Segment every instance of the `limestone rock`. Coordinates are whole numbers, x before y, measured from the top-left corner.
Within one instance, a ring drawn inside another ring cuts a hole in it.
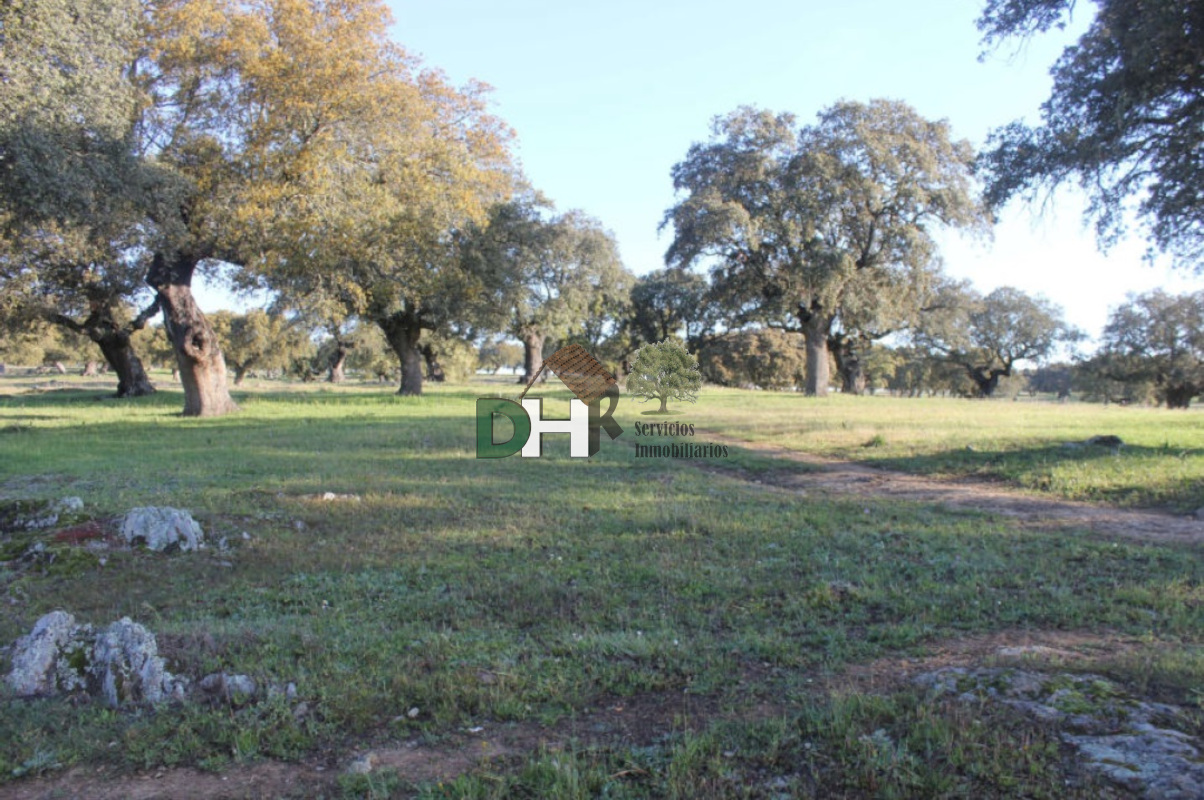
[[[198,685],[202,693],[212,701],[217,701],[237,706],[242,706],[255,699],[258,688],[256,681],[249,676],[240,674],[228,674],[223,672],[208,675],[201,679]]]
[[[173,676],[166,670],[164,660],[157,654],[157,645],[154,635],[143,626],[126,617],[112,624],[98,634],[94,645],[90,670],[94,689],[110,707],[117,707],[127,702],[157,704],[169,699],[183,699],[186,686],[184,681]]]
[[[85,687],[89,660],[91,626],[77,625],[73,616],[65,611],[55,611],[41,617],[35,624],[30,634],[19,638],[13,648],[12,667],[6,680],[18,696],[47,696],[63,691],[69,692]]]
[[[81,498],[72,496],[55,501],[39,500],[22,500],[0,503],[0,531],[29,531],[46,529],[82,521],[84,504]]]
[[[188,511],[167,507],[141,507],[132,509],[122,520],[121,534],[128,543],[143,542],[148,549],[160,551],[176,546],[183,551],[198,550],[203,540],[203,531]]]
[[[1150,800],[1175,800],[1204,797],[1204,770],[1198,741],[1171,726],[1183,716],[1179,709],[1168,705],[1137,700],[1106,679],[1095,675],[1052,675],[1025,670],[949,667],[918,676],[915,682],[935,692],[953,694],[966,701],[978,702],[985,698],[1006,704],[1060,728],[1062,740],[1074,746],[1088,767],[1110,781]]]

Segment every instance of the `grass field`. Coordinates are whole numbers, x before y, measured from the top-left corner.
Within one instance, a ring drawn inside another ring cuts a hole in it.
[[[751,405],[747,391],[709,389],[703,402],[689,416],[701,426],[752,442],[768,442],[805,452],[869,462],[894,469],[927,474],[982,477],[1071,499],[1099,501],[1128,506],[1158,506],[1185,512],[1204,506],[1204,414],[1199,407],[1184,411],[1083,403],[1059,403],[1024,400],[971,401],[949,398],[909,398],[837,396],[818,401],[782,393],[761,393]],[[1073,446],[1094,435],[1118,435],[1125,443],[1121,449]]]
[[[646,407],[623,402],[616,417],[628,432],[591,459],[569,459],[567,442],[552,439],[541,459],[476,460],[473,447],[474,399],[512,385],[433,386],[420,398],[396,398],[389,388],[255,385],[236,394],[242,413],[214,420],[182,419],[176,391],[132,401],[103,400],[94,385],[43,393],[0,384],[0,499],[80,496],[97,517],[113,517],[136,505],[171,505],[192,509],[211,543],[225,535],[235,550],[171,555],[114,551],[103,564],[63,558],[63,569],[0,572],[0,643],[9,643],[56,607],[99,625],[128,614],[155,632],[174,672],[195,677],[220,669],[296,684],[309,712],[300,716],[280,698],[238,709],[193,707],[116,711],[54,699],[26,701],[4,696],[0,724],[0,781],[87,765],[119,771],[190,765],[222,773],[262,759],[343,763],[354,750],[406,742],[453,747],[472,729],[568,731],[569,745],[481,761],[448,781],[417,781],[391,771],[340,777],[330,797],[1101,797],[1109,791],[1072,769],[1054,732],[1010,711],[932,700],[903,680],[860,689],[841,680],[853,666],[928,655],[953,639],[1058,632],[1132,643],[1089,664],[1137,693],[1189,707],[1199,734],[1204,681],[1204,561],[1198,548],[1110,541],[1088,534],[1017,529],[1004,520],[864,497],[802,500],[748,481],[751,472],[786,467],[738,450],[704,471],[687,462],[634,458],[632,427]],[[1204,414],[1056,404],[790,396],[709,389],[677,418],[728,436],[926,472],[982,475],[1069,497],[1184,508],[1204,505]],[[572,736],[577,721],[624,703],[652,710],[637,742]],[[1129,444],[1116,455],[1060,447],[1100,432],[1119,435]],[[357,497],[323,502],[325,491]]]

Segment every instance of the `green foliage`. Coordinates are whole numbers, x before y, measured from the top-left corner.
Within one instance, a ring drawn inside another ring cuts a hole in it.
[[[743,386],[751,384],[764,389],[790,389],[802,385],[805,362],[802,338],[799,334],[767,328],[732,332],[713,338],[698,354],[700,369],[708,381],[727,386]]]
[[[495,373],[502,369],[511,369],[516,371],[522,367],[523,359],[523,347],[501,337],[497,337],[483,342],[478,348],[478,361],[480,368],[488,370]]]
[[[1204,291],[1175,296],[1159,290],[1139,295],[1129,295],[1126,303],[1114,309],[1105,327],[1101,352],[1084,367],[1100,379],[1138,387],[1150,387],[1156,400],[1174,408],[1187,408],[1192,399],[1204,393]]]
[[[1053,89],[1041,110],[1042,123],[1034,128],[1017,121],[994,132],[983,161],[989,176],[988,199],[997,206],[1018,193],[1034,194],[1076,177],[1090,198],[1087,214],[1095,216],[1101,241],[1106,247],[1125,230],[1126,203],[1138,198],[1138,215],[1147,223],[1156,247],[1174,255],[1182,265],[1200,269],[1204,214],[1198,199],[1204,189],[1204,168],[1197,157],[1204,140],[1198,109],[1204,94],[1204,77],[1198,65],[1204,60],[1204,42],[1198,33],[1204,25],[1204,9],[1193,0],[1097,0],[1094,20],[1076,44],[1067,47],[1052,69]],[[988,0],[978,24],[988,43],[1058,27],[1076,6],[1071,0]]]
[[[841,102],[821,112],[816,123],[796,129],[794,116],[745,107],[714,121],[711,142],[693,145],[684,160],[673,167],[674,187],[685,196],[666,213],[663,225],[673,225],[675,237],[665,259],[680,267],[715,258],[714,292],[731,311],[733,325],[751,321],[771,322],[802,331],[810,341],[806,393],[826,395],[828,382],[827,340],[838,320],[843,331],[876,338],[914,318],[936,276],[936,246],[930,231],[934,225],[973,229],[985,226],[986,218],[974,195],[971,177],[972,152],[967,142],[952,140],[947,122],[929,122],[901,101],[874,100],[868,104]]]
[[[695,402],[702,382],[697,358],[686,350],[684,343],[674,337],[659,343],[645,345],[637,351],[631,365],[632,370],[627,378],[626,393],[633,396],[660,400],[660,412],[666,412],[668,400]]]
[[[939,354],[963,368],[974,382],[978,396],[990,397],[1003,379],[1011,377],[1018,361],[1044,361],[1060,346],[1079,341],[1084,335],[1064,322],[1061,309],[1043,297],[1032,297],[1012,287],[1000,287],[984,297],[964,283],[946,283],[939,291],[930,309],[922,317],[913,334],[913,339],[922,347]]]
[[[639,277],[631,291],[631,315],[628,323],[634,340],[643,343],[659,342],[672,336],[681,336],[690,347],[699,348],[719,320],[719,304],[707,302],[708,284],[702,276],[681,268],[665,268]]]
[[[307,332],[298,323],[279,314],[254,309],[242,314],[226,311],[218,311],[208,317],[221,342],[221,349],[228,363],[235,373],[235,383],[239,384],[250,370],[286,372],[295,360],[309,357],[314,349]]]
[[[467,270],[482,277],[489,287],[484,322],[486,329],[503,332],[522,341],[528,349],[541,347],[545,340],[567,341],[572,336],[582,337],[587,348],[596,348],[615,332],[615,320],[623,319],[632,277],[622,265],[613,235],[603,229],[600,223],[576,210],[548,218],[552,203],[536,193],[494,206],[487,224],[472,231],[465,241],[463,257]]]

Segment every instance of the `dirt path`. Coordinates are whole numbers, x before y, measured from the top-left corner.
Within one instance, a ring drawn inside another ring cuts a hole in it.
[[[807,472],[771,471],[749,479],[754,482],[801,494],[859,496],[937,504],[952,510],[973,510],[1012,518],[1022,526],[1047,529],[1084,528],[1103,535],[1160,543],[1201,544],[1204,540],[1204,520],[1152,510],[1122,509],[1026,493],[981,480],[965,479],[955,480],[931,478],[803,453],[768,443],[754,443],[707,431],[706,439],[783,461],[807,465],[815,470]],[[731,472],[715,466],[716,471]]]

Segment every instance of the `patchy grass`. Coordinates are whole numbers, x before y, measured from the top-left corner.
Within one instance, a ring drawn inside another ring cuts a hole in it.
[[[218,668],[296,684],[308,714],[277,700],[239,709],[198,707],[120,712],[52,700],[0,699],[0,781],[83,763],[139,768],[187,764],[217,771],[246,760],[345,752],[349,744],[423,737],[431,742],[482,722],[554,725],[611,698],[653,694],[696,695],[729,712],[770,704],[773,718],[716,723],[634,747],[589,747],[504,759],[449,783],[414,785],[387,773],[343,779],[347,796],[562,797],[769,797],[812,792],[824,796],[1075,796],[1051,735],[1017,719],[975,720],[962,708],[931,706],[912,693],[816,695],[811,680],[881,656],[917,654],[946,637],[1011,629],[1057,629],[1114,632],[1177,646],[1202,644],[1204,562],[1199,551],[1017,530],[1003,522],[911,504],[798,499],[672,460],[633,458],[638,405],[621,404],[617,417],[628,433],[589,460],[569,459],[563,436],[546,440],[544,459],[475,459],[473,401],[491,386],[432,387],[423,398],[400,398],[376,387],[242,392],[240,414],[213,420],[182,419],[178,393],[119,403],[84,392],[23,393],[0,400],[0,424],[31,429],[0,440],[0,498],[83,496],[91,513],[108,518],[137,505],[173,505],[192,509],[211,543],[225,535],[234,552],[179,555],[119,552],[64,573],[42,570],[0,572],[0,642],[10,642],[50,609],[63,608],[94,624],[128,615],[155,631],[173,670],[196,678]],[[778,440],[799,447],[814,418],[930,402],[835,399],[829,407],[794,397],[714,391],[679,417],[733,435],[772,435],[745,420],[780,426]],[[1195,420],[1140,410],[1129,427],[1081,422],[1078,408],[1050,407],[1064,419],[1038,429],[1072,439],[1102,432],[1153,437],[1153,419]],[[839,439],[860,457],[899,456],[904,433],[922,424],[883,421]],[[1177,660],[1159,650],[1160,669],[1148,672],[1161,691],[1189,701],[1201,670],[1199,656]],[[936,401],[929,416],[934,439],[954,436],[954,425],[937,422],[947,407]],[[1188,441],[1197,428],[1168,425],[1160,436]],[[976,411],[1022,405],[965,403]],[[357,496],[323,502],[324,492]],[[1084,782],[1079,796],[1102,796]]]
[[[764,442],[804,452],[872,463],[902,471],[948,476],[971,476],[1004,481],[1023,488],[1076,500],[1099,501],[1125,506],[1164,506],[1186,512],[1204,506],[1204,413],[1198,407],[1187,410],[1030,401],[835,396],[820,400],[787,393],[751,393],[711,387],[705,391],[697,409],[683,414],[702,428],[752,442]],[[1081,444],[1093,435],[1118,435],[1126,444],[1118,449]]]

